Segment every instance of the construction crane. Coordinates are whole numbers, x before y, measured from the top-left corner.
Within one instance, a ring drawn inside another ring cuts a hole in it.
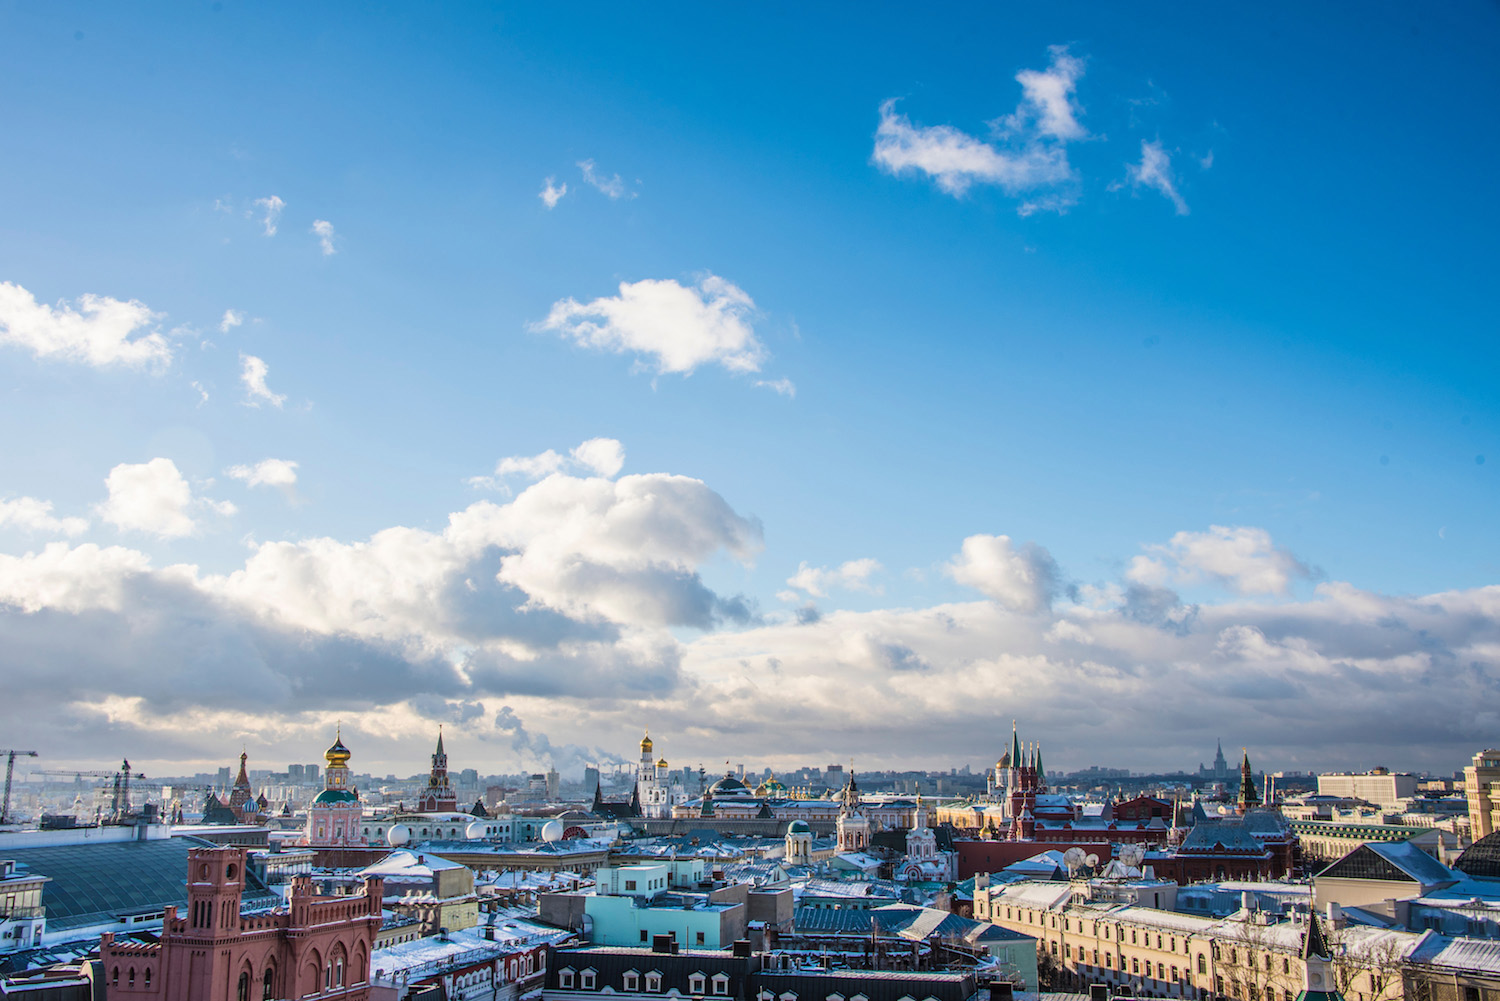
[[[54,778],[66,778],[71,777],[78,779],[85,777],[103,778],[112,780],[112,795],[110,817],[112,821],[122,821],[130,812],[130,783],[132,779],[143,780],[147,777],[140,773],[132,773],[128,759],[123,761],[122,766],[118,771],[54,770],[39,772],[44,776]]]
[[[10,820],[10,807],[14,766],[16,755],[37,757],[39,753],[35,751],[11,750],[0,750],[0,754],[5,754],[7,758],[7,763],[3,797],[0,801],[0,824],[8,824]]]

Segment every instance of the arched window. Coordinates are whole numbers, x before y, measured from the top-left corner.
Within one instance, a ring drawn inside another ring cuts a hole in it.
[[[274,976],[273,969],[269,967],[264,971],[263,980],[263,990],[262,997],[263,1001],[272,1001],[274,992],[273,991]]]
[[[135,987],[136,973],[134,966],[128,969],[128,986],[133,989]]]
[[[250,1001],[250,976],[248,972],[240,973],[238,981],[236,993],[236,1001]]]
[[[118,988],[119,984],[119,969],[117,966],[112,969],[111,980],[111,987]]]
[[[334,962],[334,987],[342,987],[344,984],[344,961],[342,957],[337,957]]]
[[[144,988],[148,989],[151,987],[152,977],[151,969],[149,967],[144,969],[143,974],[143,984]]]

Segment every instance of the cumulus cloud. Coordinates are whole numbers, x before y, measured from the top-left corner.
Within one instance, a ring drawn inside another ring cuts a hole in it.
[[[586,182],[604,194],[612,200],[618,200],[626,194],[626,184],[618,173],[609,177],[605,177],[596,170],[596,165],[594,159],[586,159],[577,163]]]
[[[59,535],[76,536],[86,532],[89,526],[88,520],[80,517],[57,517],[52,514],[53,506],[52,502],[24,496],[9,500],[0,500],[0,528],[9,527],[28,532]]]
[[[1032,543],[1017,548],[1008,536],[978,534],[964,539],[960,552],[944,569],[958,583],[976,589],[1014,611],[1029,613],[1048,608],[1057,586],[1058,569],[1048,550]]]
[[[553,209],[567,193],[568,187],[566,182],[559,186],[555,185],[555,179],[549,176],[545,181],[544,186],[539,196],[548,210]]]
[[[733,372],[758,372],[767,354],[753,331],[754,304],[749,295],[733,283],[709,274],[693,286],[685,286],[674,280],[644,280],[633,283],[621,282],[619,295],[581,303],[571,298],[557,302],[536,329],[554,332],[582,346],[617,353],[634,353],[658,372],[689,374],[702,365],[717,364]]]
[[[206,508],[224,516],[233,515],[237,510],[232,503],[194,497],[190,485],[170,458],[157,457],[145,463],[137,464],[122,463],[112,468],[105,482],[109,497],[97,506],[97,512],[103,520],[123,530],[139,531],[167,539],[193,535],[199,527],[192,514],[195,509]]]
[[[790,379],[782,378],[774,380],[759,380],[755,382],[756,387],[767,388],[778,394],[791,398],[796,396],[796,387]]]
[[[298,463],[290,460],[268,458],[252,465],[235,465],[225,470],[225,475],[243,482],[249,487],[268,486],[290,491],[296,484]]]
[[[164,367],[171,363],[172,351],[164,335],[157,331],[146,332],[161,316],[137,300],[124,301],[86,293],[78,298],[76,308],[64,301],[55,306],[37,302],[29,290],[10,282],[0,282],[0,341],[27,349],[39,358],[53,358],[97,366]]]
[[[1083,61],[1070,55],[1066,46],[1053,46],[1048,49],[1052,57],[1051,65],[1044,71],[1022,70],[1014,77],[1023,87],[1023,98],[1016,111],[1004,121],[1008,129],[1016,133],[1034,129],[1038,134],[1061,140],[1082,139],[1087,133],[1077,119],[1078,110],[1074,102],[1075,86],[1084,73]]]
[[[310,231],[318,237],[322,254],[327,257],[336,253],[335,240],[336,235],[333,225],[328,220],[314,220]]]
[[[787,579],[787,584],[814,597],[826,597],[830,590],[837,588],[878,594],[882,589],[871,581],[871,577],[883,571],[881,564],[873,558],[862,558],[846,562],[835,568],[813,567],[804,561],[800,563],[797,572]]]
[[[266,237],[274,236],[277,232],[278,220],[286,204],[279,196],[271,195],[271,196],[254,200],[253,205],[263,210],[262,223]]]
[[[1159,141],[1148,142],[1143,140],[1141,144],[1141,159],[1138,164],[1126,164],[1126,179],[1134,191],[1144,187],[1154,189],[1171,201],[1178,215],[1188,215],[1189,208],[1177,189],[1170,157]],[[1120,185],[1112,186],[1117,189]]]
[[[234,328],[242,325],[245,316],[242,312],[232,309],[226,309],[219,325],[219,328],[222,333],[227,333]]]
[[[1076,602],[1052,596],[1059,573],[1044,549],[985,534],[966,539],[948,572],[995,599],[822,615],[811,607],[784,622],[743,617],[743,603],[712,591],[699,571],[709,560],[755,558],[762,530],[702,482],[664,473],[607,478],[554,472],[503,505],[483,500],[451,514],[439,530],[395,526],[356,540],[324,538],[258,543],[238,570],[213,574],[192,566],[156,566],[139,550],[55,541],[24,555],[0,554],[0,641],[12,694],[0,716],[19,741],[52,731],[108,757],[129,741],[217,754],[244,732],[243,692],[257,692],[256,740],[324,740],[336,717],[365,732],[360,761],[425,752],[432,719],[452,720],[474,739],[539,762],[596,758],[598,748],[563,753],[539,735],[587,733],[604,748],[627,746],[647,721],[677,759],[753,753],[779,769],[821,754],[856,754],[876,765],[992,761],[1010,738],[996,720],[1018,717],[1029,734],[1045,737],[1053,767],[1079,767],[1111,757],[1141,768],[1189,767],[1211,754],[1215,736],[1251,745],[1252,760],[1274,767],[1365,766],[1399,739],[1413,749],[1409,767],[1450,768],[1500,728],[1493,695],[1500,680],[1500,586],[1399,598],[1326,582],[1306,601],[1249,597],[1185,606],[1168,585],[1131,580],[1078,589]],[[1268,540],[1225,529],[1185,534],[1146,552],[1169,573],[1213,573],[1258,596],[1291,571]],[[157,478],[170,486],[157,523],[191,514],[169,469]],[[1139,719],[1171,718],[1172,727],[1143,735]]]
[[[600,437],[587,440],[581,443],[564,456],[551,449],[532,456],[511,456],[500,459],[492,476],[471,477],[468,481],[471,485],[504,490],[506,480],[512,476],[534,481],[564,470],[588,472],[607,478],[615,476],[623,467],[625,456],[622,444],[616,439]]]
[[[1166,544],[1146,546],[1148,554],[1134,557],[1126,573],[1127,579],[1141,585],[1157,587],[1167,584],[1219,583],[1243,594],[1287,594],[1294,580],[1310,577],[1310,570],[1287,550],[1276,546],[1266,529],[1244,526],[1230,527],[1214,525],[1206,532],[1179,531]]]
[[[872,159],[878,167],[896,176],[922,173],[932,178],[940,190],[959,198],[974,184],[994,184],[1013,196],[1045,189],[1050,193],[1026,201],[1023,215],[1044,209],[1063,210],[1074,200],[1068,185],[1076,178],[1067,158],[1065,144],[1086,134],[1078,119],[1078,109],[1073,99],[1077,81],[1083,74],[1083,61],[1069,55],[1065,47],[1053,47],[1051,64],[1046,71],[1024,70],[1015,77],[1022,86],[1022,99],[1014,112],[993,123],[997,133],[995,141],[986,141],[952,126],[918,126],[896,111],[895,99],[882,103]]]
[[[264,401],[279,409],[285,403],[286,395],[273,393],[267,385],[268,365],[259,357],[241,353],[241,379],[247,394],[245,402],[248,406],[259,407]]]

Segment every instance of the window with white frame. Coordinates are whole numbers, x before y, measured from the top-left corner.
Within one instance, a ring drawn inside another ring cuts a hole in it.
[[[716,996],[727,996],[729,992],[729,977],[722,973],[718,973],[712,979],[713,988],[712,993]]]
[[[560,987],[566,989],[573,989],[575,980],[575,972],[572,968],[568,967],[559,971],[558,978]]]
[[[707,978],[703,973],[692,973],[689,978],[689,987],[690,993],[697,995],[701,995],[706,992]]]
[[[640,990],[639,983],[640,979],[639,972],[634,970],[629,970],[623,976],[623,989],[630,992],[635,992]]]
[[[596,986],[596,971],[591,968],[581,971],[580,978],[580,988],[584,990],[593,990]]]
[[[652,993],[659,993],[662,989],[662,974],[658,971],[652,971],[646,974],[646,991]]]

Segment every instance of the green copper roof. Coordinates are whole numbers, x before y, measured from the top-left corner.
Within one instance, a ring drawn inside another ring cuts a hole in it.
[[[324,789],[312,802],[316,804],[349,803],[358,803],[358,797],[353,792],[346,790]]]

